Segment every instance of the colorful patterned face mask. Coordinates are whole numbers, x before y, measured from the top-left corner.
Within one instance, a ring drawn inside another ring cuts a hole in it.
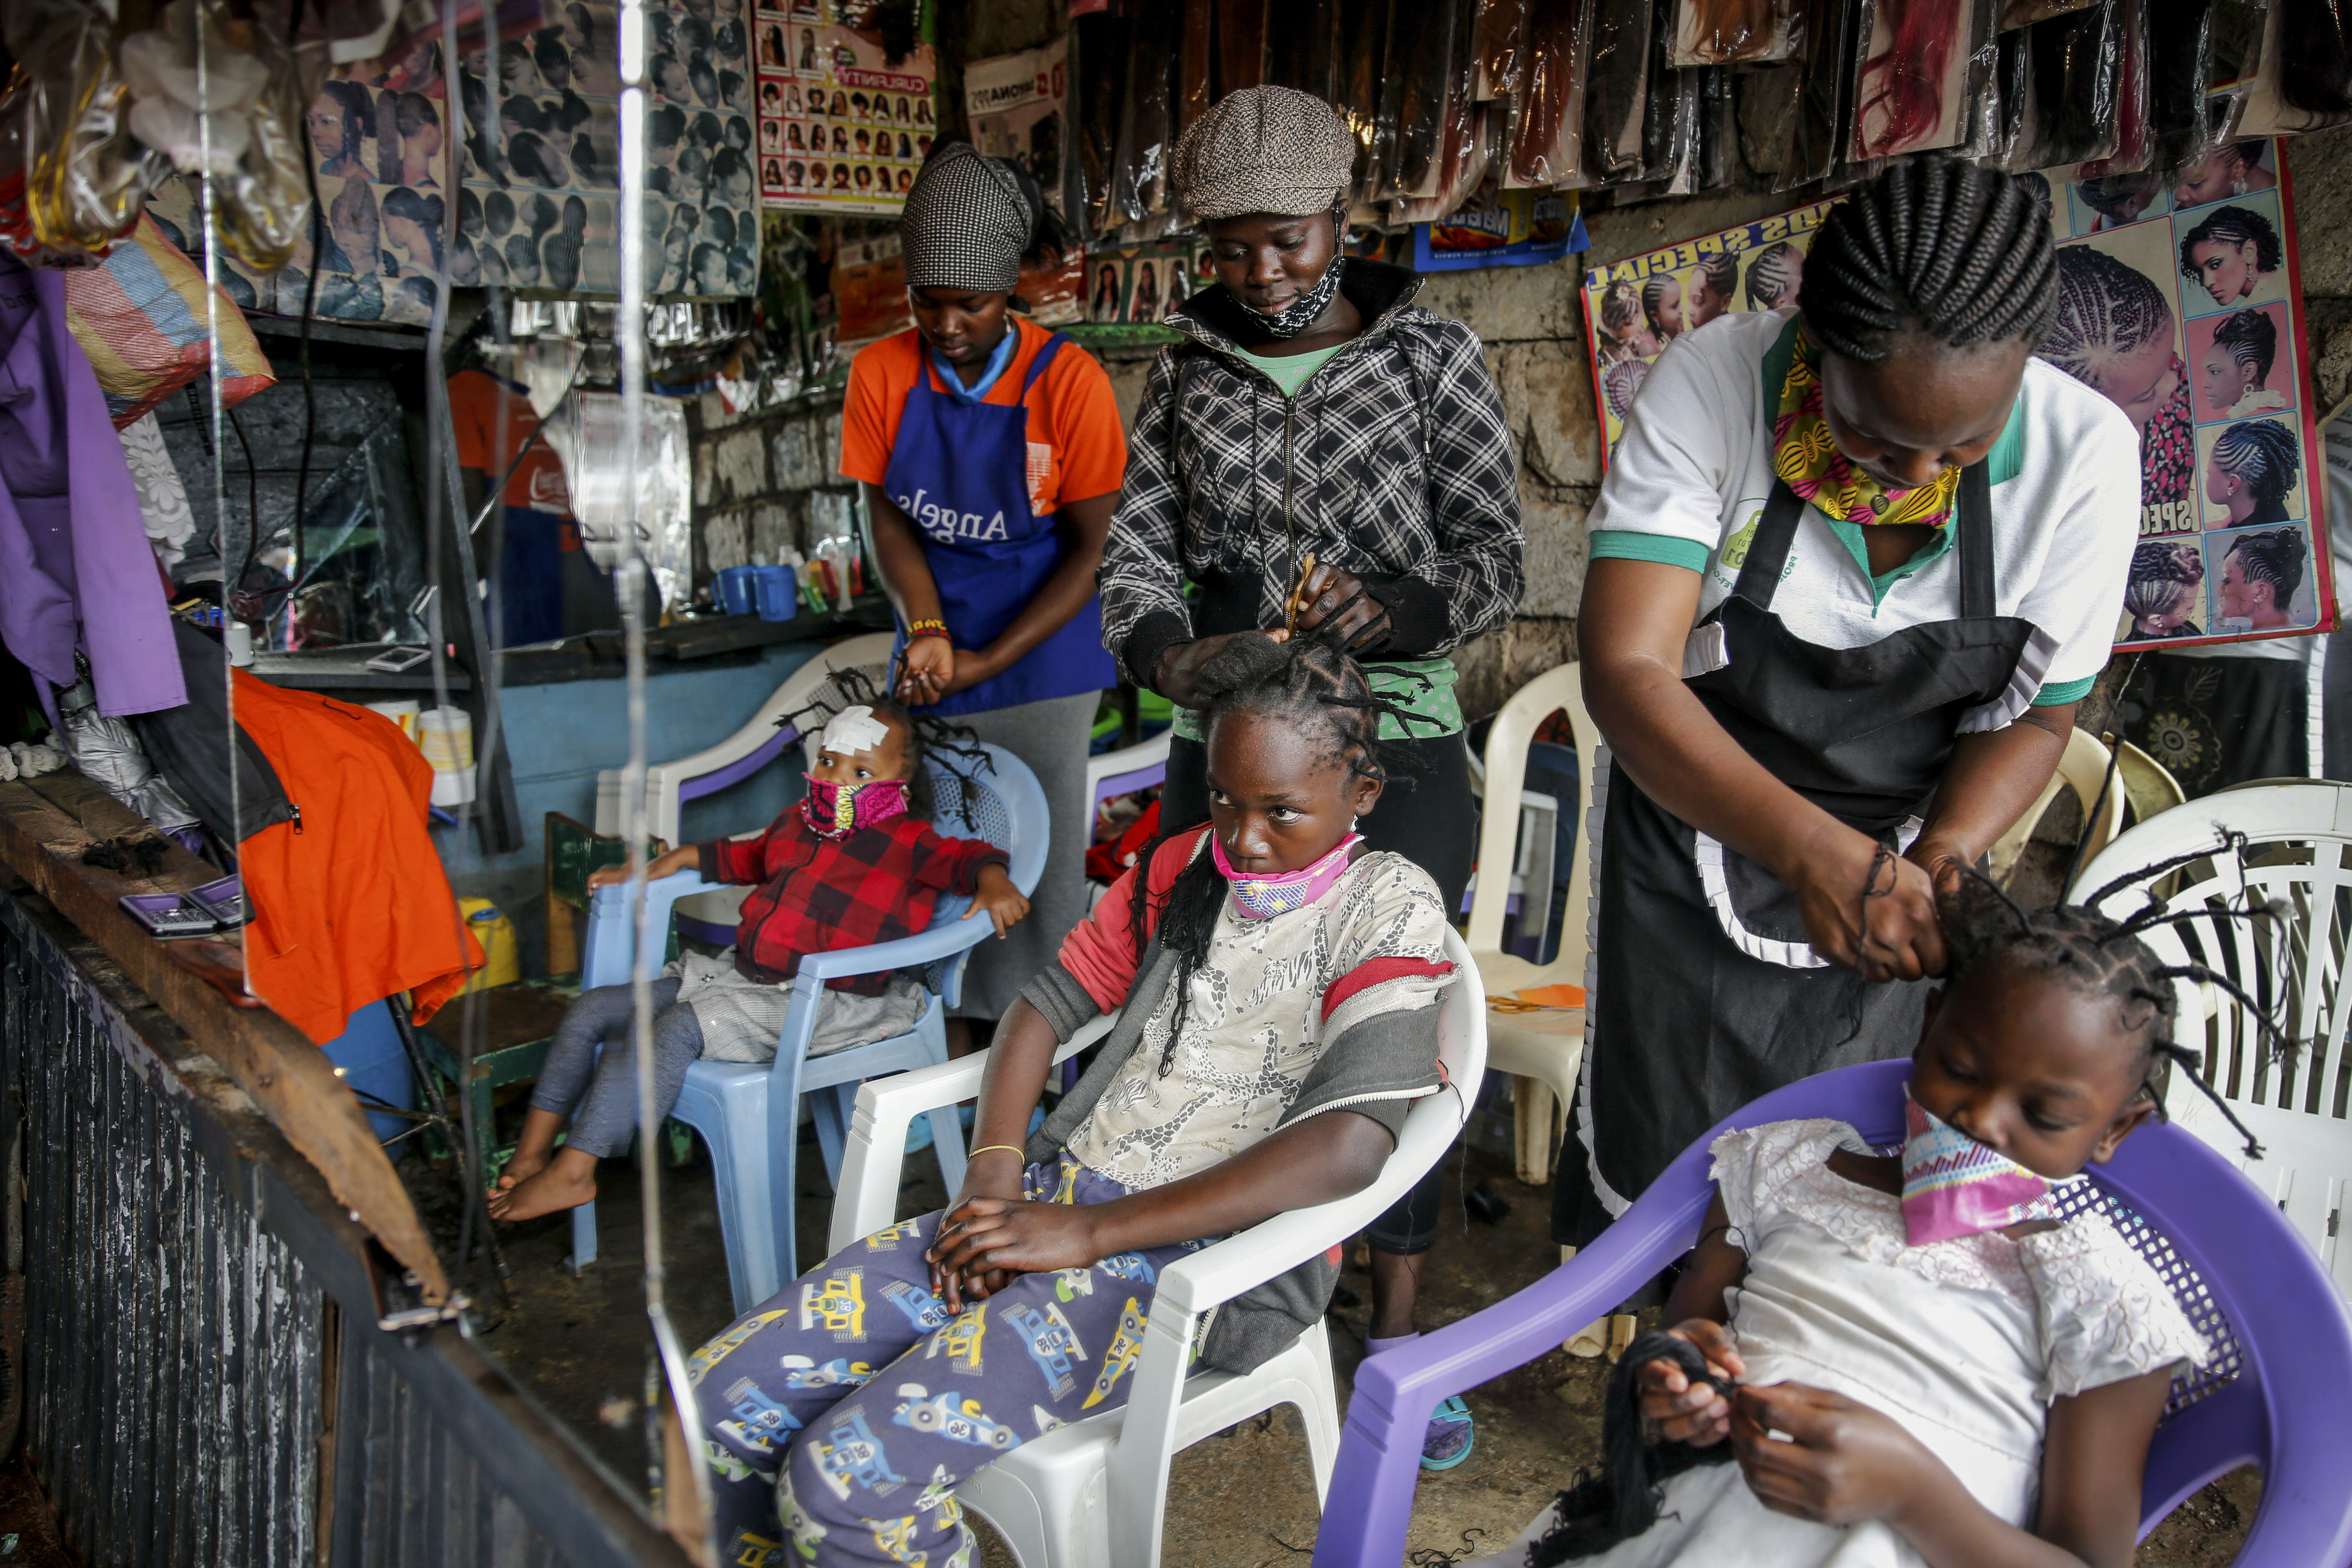
[[[902,779],[876,779],[855,784],[845,784],[807,774],[808,794],[801,805],[805,823],[813,831],[828,839],[840,839],[857,830],[875,826],[907,813],[908,781]]]
[[[1929,484],[1906,490],[1890,490],[1854,466],[1837,447],[1825,419],[1823,390],[1811,358],[1814,351],[1801,331],[1780,395],[1774,424],[1773,468],[1793,492],[1831,517],[1858,525],[1913,524],[1942,527],[1951,517],[1961,469],[1948,466]]]
[[[2056,1184],[1941,1121],[1906,1094],[1906,1138],[1902,1155],[1903,1190],[1901,1201],[1908,1245],[1915,1247],[2000,1229],[2026,1220],[2059,1218],[2058,1208],[2050,1194]]]
[[[1349,852],[1361,837],[1350,831],[1335,848],[1305,868],[1270,877],[1254,877],[1234,869],[1213,829],[1210,836],[1214,864],[1232,887],[1234,901],[1240,913],[1251,918],[1266,919],[1307,906],[1334,884],[1349,868]]]

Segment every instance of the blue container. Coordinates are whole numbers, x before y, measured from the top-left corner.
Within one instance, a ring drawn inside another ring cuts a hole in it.
[[[789,565],[768,565],[751,568],[754,577],[756,610],[760,618],[775,623],[794,618],[799,602],[794,573]]]
[[[755,574],[761,569],[750,566],[737,566],[719,570],[713,578],[713,596],[722,613],[730,615],[749,615],[754,613]]]
[[[388,1005],[381,1002],[362,1007],[350,1017],[345,1033],[320,1048],[341,1070],[344,1083],[373,1099],[406,1109],[415,1108],[415,1089],[412,1071]],[[414,1125],[404,1118],[369,1109],[369,1120],[380,1141],[391,1139]],[[362,1097],[362,1107],[367,1109],[370,1102]]]

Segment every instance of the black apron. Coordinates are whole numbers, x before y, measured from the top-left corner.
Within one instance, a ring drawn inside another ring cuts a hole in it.
[[[1769,871],[1671,816],[1615,767],[1610,768],[1599,860],[1593,1013],[1575,1125],[1555,1189],[1555,1239],[1582,1247],[1711,1124],[1767,1091],[1834,1067],[1904,1055],[1916,1044],[1925,984],[1872,983],[1811,954],[1795,894]],[[1997,615],[1988,479],[1981,463],[1964,470],[1954,521],[1962,605],[1959,618],[1907,627],[1874,643],[1841,650],[1806,643],[1771,611],[1806,503],[1776,481],[1732,593],[1692,633],[1686,682],[1721,725],[1771,774],[1841,820],[1898,850],[1908,847],[1969,712],[2004,700],[2023,707],[2011,684],[2036,629],[2022,618]]]

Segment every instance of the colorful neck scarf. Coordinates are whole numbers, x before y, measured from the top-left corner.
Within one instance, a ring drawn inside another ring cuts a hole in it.
[[[1943,527],[1952,514],[1961,469],[1948,466],[1932,483],[1907,490],[1890,490],[1854,467],[1835,444],[1823,416],[1823,391],[1811,360],[1812,348],[1801,329],[1780,396],[1774,428],[1773,467],[1777,475],[1800,497],[1832,518],[1859,525],[1913,524]]]
[[[2058,1219],[2058,1211],[2050,1194],[2055,1184],[1948,1125],[1906,1095],[1906,1139],[1902,1154],[1903,1191],[1901,1201],[1908,1245],[1915,1247],[2000,1229],[2029,1219]]]
[[[810,829],[824,838],[839,840],[854,832],[880,825],[907,813],[908,781],[902,779],[877,779],[856,784],[845,784],[807,776],[808,794],[802,804],[803,817]]]
[[[1351,831],[1335,848],[1305,868],[1267,878],[1252,877],[1236,870],[1229,861],[1213,829],[1210,834],[1214,865],[1231,885],[1234,906],[1246,918],[1267,919],[1307,906],[1334,884],[1349,868],[1349,851],[1361,837]]]

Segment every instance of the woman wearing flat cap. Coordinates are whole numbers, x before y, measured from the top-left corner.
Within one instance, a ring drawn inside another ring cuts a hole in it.
[[[1514,456],[1501,402],[1471,330],[1412,304],[1421,279],[1407,268],[1343,254],[1345,213],[1358,143],[1329,104],[1304,92],[1265,85],[1228,95],[1184,133],[1171,165],[1177,201],[1208,235],[1217,279],[1166,319],[1187,341],[1160,352],[1131,432],[1125,493],[1112,523],[1100,584],[1106,643],[1135,683],[1162,692],[1179,708],[1160,809],[1163,828],[1182,829],[1211,817],[1196,685],[1203,666],[1236,634],[1285,629],[1339,645],[1363,663],[1376,689],[1403,710],[1381,724],[1391,787],[1360,826],[1369,849],[1400,852],[1431,873],[1449,910],[1458,909],[1471,871],[1477,820],[1449,651],[1507,621],[1521,600],[1523,542]],[[1418,1268],[1438,1229],[1438,1170],[1371,1228],[1374,1350],[1410,1337]],[[1451,1399],[1432,1422],[1423,1464],[1444,1469],[1468,1456],[1468,1412]]]
[[[974,952],[956,1017],[997,1019],[1087,911],[1083,863],[1090,819],[1085,769],[1099,693],[1118,681],[1103,644],[1095,581],[1125,464],[1125,441],[1108,378],[1099,363],[1066,337],[1025,321],[1016,289],[1023,260],[1059,260],[1063,234],[1028,174],[956,140],[937,142],[908,195],[899,228],[914,326],[856,354],[845,404],[840,472],[861,484],[881,578],[899,617],[900,700],[954,719],[1024,762],[1041,783],[1055,826],[1028,920]],[[950,1050],[966,1047],[969,1026],[950,1025]]]

